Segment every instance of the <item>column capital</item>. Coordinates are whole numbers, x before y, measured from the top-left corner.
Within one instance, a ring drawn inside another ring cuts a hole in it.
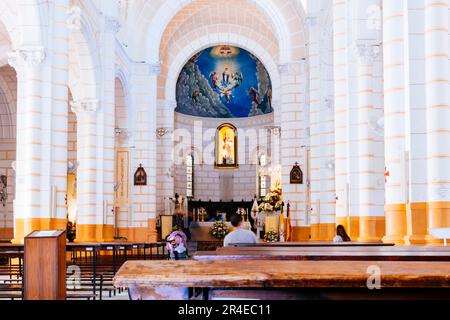
[[[85,99],[81,100],[71,101],[70,104],[72,110],[75,114],[79,115],[83,113],[96,113],[99,109],[99,101],[95,99]]]
[[[287,74],[289,70],[289,64],[287,63],[283,63],[278,65],[278,70],[281,75]]]
[[[316,15],[308,15],[307,17],[306,15],[304,22],[304,26],[307,28],[312,28],[316,26],[317,26],[318,22],[318,16]]]
[[[161,70],[161,66],[159,62],[154,62],[156,63],[149,63],[149,69],[150,69],[149,71],[151,75],[159,75]]]
[[[81,10],[79,6],[73,5],[75,6],[70,7],[67,12],[67,18],[66,22],[68,30],[80,30],[81,28]]]
[[[355,53],[358,59],[362,62],[370,63],[377,59],[379,56],[381,52],[381,43],[377,41],[373,40],[364,40],[358,39],[360,40],[355,40],[352,45]]]
[[[8,63],[17,70],[23,66],[32,67],[40,66],[38,65],[42,64],[46,57],[45,48],[42,46],[24,46],[10,53],[8,59]]]
[[[105,22],[104,29],[106,33],[111,33],[116,34],[119,32],[121,25],[118,19],[114,17],[106,16],[105,18]]]
[[[140,62],[135,62],[133,65],[133,72],[137,75],[146,76],[159,75],[160,71],[160,63],[158,62],[149,63],[144,61]]]

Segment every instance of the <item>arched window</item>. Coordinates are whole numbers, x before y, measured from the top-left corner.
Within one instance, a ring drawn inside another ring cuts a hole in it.
[[[193,198],[194,196],[194,158],[192,154],[186,156],[186,197],[189,198]]]
[[[258,164],[260,168],[264,169],[264,170],[260,170],[259,177],[259,195],[260,197],[264,197],[267,193],[267,177],[265,173],[265,166],[267,165],[267,159],[265,154],[262,154],[259,158],[259,162]]]
[[[217,128],[216,133],[216,147],[215,168],[238,168],[237,145],[237,128],[230,124],[222,124]]]

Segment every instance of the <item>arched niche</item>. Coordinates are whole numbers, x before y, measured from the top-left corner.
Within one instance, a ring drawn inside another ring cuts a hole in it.
[[[217,128],[215,138],[216,142],[215,147],[215,168],[219,169],[230,168],[239,168],[238,159],[238,135],[237,128],[231,124],[227,123],[224,123]]]

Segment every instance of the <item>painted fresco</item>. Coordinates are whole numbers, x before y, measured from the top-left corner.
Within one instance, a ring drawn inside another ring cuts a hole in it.
[[[263,65],[254,55],[243,49],[231,46],[223,45],[208,48],[194,55],[183,68],[179,76],[176,89],[177,105],[176,112],[194,116],[221,118],[248,117],[266,114],[273,111],[271,103],[272,95],[271,81],[267,71]]]

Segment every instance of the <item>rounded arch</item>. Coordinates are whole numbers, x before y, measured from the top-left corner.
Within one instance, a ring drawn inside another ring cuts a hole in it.
[[[122,129],[128,129],[130,120],[128,108],[129,104],[127,104],[126,84],[124,85],[123,75],[119,74],[116,75],[115,82],[115,127]]]
[[[183,67],[192,56],[208,47],[225,44],[243,48],[256,56],[263,64],[266,68],[272,82],[273,101],[281,101],[281,88],[280,77],[277,65],[271,56],[260,44],[253,40],[236,34],[234,38],[235,41],[231,41],[225,34],[220,33],[218,34],[210,34],[199,38],[180,50],[178,55],[170,65],[168,69],[166,82],[165,83],[164,93],[166,101],[176,101],[176,85],[178,77]],[[275,104],[274,111],[276,112],[277,107]]]
[[[82,14],[80,21],[80,30],[73,30],[70,36],[69,47],[69,86],[71,89],[74,100],[93,99],[98,99],[99,93],[99,80],[98,69],[100,64],[99,53],[96,43],[93,30],[87,19]]]
[[[2,67],[0,69],[0,129],[0,138],[10,139],[14,139],[16,135],[16,116],[15,103],[15,99],[10,91],[6,82],[3,78],[1,74]]]
[[[262,11],[271,22],[276,33],[280,44],[280,62],[287,62],[293,60],[299,60],[304,53],[301,50],[305,42],[303,29],[304,9],[299,11],[298,7],[303,8],[301,3],[296,5],[293,0],[283,3],[283,5],[279,5],[269,0],[246,0],[251,2]],[[151,19],[146,28],[145,34],[149,37],[146,41],[147,45],[145,55],[147,61],[155,62],[159,60],[160,46],[165,29],[172,19],[184,8],[193,3],[193,0],[175,1],[168,0],[163,3],[153,15],[151,15]]]
[[[11,43],[13,48],[17,48],[23,45],[42,45],[44,42],[43,29],[46,24],[47,14],[47,7],[45,1],[33,0],[4,0],[0,2],[0,22],[3,23],[10,36]]]

